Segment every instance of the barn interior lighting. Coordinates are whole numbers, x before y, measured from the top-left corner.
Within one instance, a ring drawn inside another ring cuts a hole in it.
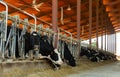
[[[71,10],[71,8],[69,4],[67,10]]]

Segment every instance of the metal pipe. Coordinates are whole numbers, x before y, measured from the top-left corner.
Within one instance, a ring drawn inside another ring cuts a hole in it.
[[[36,16],[29,13],[25,11],[22,11],[29,16],[32,16],[30,17],[34,18],[34,31],[36,31],[36,27],[37,21]]]
[[[103,22],[104,19],[103,14],[103,4],[102,6],[101,9],[102,7],[101,16],[101,25],[103,28],[104,23]],[[103,29],[102,27],[101,36],[101,48],[103,51]]]
[[[58,26],[58,0],[52,0],[52,24],[53,30],[55,33],[59,32],[57,31],[58,29],[57,30]],[[56,49],[58,44],[58,42],[57,44],[58,38],[56,37],[58,37],[57,33],[54,38],[55,39],[54,46]]]
[[[114,44],[113,49],[115,55],[115,32],[113,35],[113,46]]]
[[[77,39],[79,40],[78,47],[79,45],[78,50],[78,54],[77,52],[78,55],[77,55],[79,59],[79,53],[80,55],[81,49],[81,44],[80,37],[81,27],[80,23],[81,17],[81,0],[77,0]]]
[[[98,31],[99,19],[99,0],[96,0],[97,4],[96,2],[96,48],[98,51],[98,44],[99,46],[98,41]]]
[[[109,39],[108,41],[109,37],[109,33],[107,36],[107,52],[109,49]]]
[[[35,18],[40,21],[49,25],[52,26],[52,24],[45,21],[37,17]],[[22,12],[23,10],[20,9],[6,2],[9,6],[18,10]]]
[[[81,0],[77,0],[77,39],[80,40],[80,23],[81,15],[80,17],[81,13]]]
[[[13,8],[18,10],[27,15],[33,18],[34,20],[34,31],[36,31],[36,26],[37,20],[36,16],[29,13],[23,10],[21,10],[21,9],[14,6],[8,3],[7,4]]]
[[[0,2],[0,3],[4,5],[6,8],[5,21],[5,34],[6,34],[4,39],[2,40],[6,41],[7,33],[7,26],[8,14],[8,6],[5,2],[1,1]]]
[[[71,39],[71,44],[72,42],[72,33],[69,32],[61,28],[58,28],[61,30],[70,35]]]
[[[116,36],[116,32],[115,35],[115,55],[117,53],[116,48],[117,50],[116,46],[117,47],[116,45],[117,43]]]
[[[92,24],[92,0],[89,0],[89,46],[91,49],[91,40],[92,30],[91,32]]]

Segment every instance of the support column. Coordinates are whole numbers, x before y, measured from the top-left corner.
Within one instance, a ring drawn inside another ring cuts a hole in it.
[[[80,26],[81,14],[81,0],[77,0],[77,38],[79,41],[79,46],[78,53],[79,51],[78,56],[79,58],[79,54],[81,50],[81,44],[80,35],[80,31],[81,27],[80,29],[81,24]]]
[[[111,52],[113,52],[113,47],[114,49],[113,44],[113,35],[112,33],[110,39],[111,37],[110,49],[111,47]]]
[[[107,36],[107,51],[109,51],[109,33]]]
[[[116,38],[116,32],[115,35],[115,56],[117,54],[116,50],[117,52],[116,48],[117,50],[116,46],[117,48],[116,43],[117,45],[116,41],[117,43]]]
[[[58,46],[57,47],[58,41],[58,0],[52,0],[52,21],[53,31],[56,33],[54,37],[54,47],[57,48]]]
[[[106,51],[106,39],[107,31],[106,33],[107,23],[107,17],[106,10],[105,13],[105,40],[104,38],[105,42],[105,48],[104,46],[105,49],[104,50]],[[105,8],[103,9],[105,10]]]
[[[106,36],[107,34],[106,29],[107,23],[105,25],[105,52],[106,50]],[[106,20],[107,18],[106,16],[105,22],[107,22]]]
[[[99,19],[99,0],[96,0],[96,48],[98,51],[98,34],[99,30],[98,32]]]
[[[91,49],[91,42],[92,30],[91,32],[92,26],[92,0],[89,0],[89,46]]]
[[[103,50],[103,29],[102,27],[101,34],[101,50]],[[102,9],[101,16],[101,25],[99,26],[103,26],[103,11]]]
[[[114,55],[115,53],[115,32],[114,34]]]
[[[80,26],[81,14],[81,0],[77,0],[77,39],[80,40]]]

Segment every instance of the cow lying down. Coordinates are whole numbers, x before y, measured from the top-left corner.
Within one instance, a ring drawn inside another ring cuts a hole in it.
[[[98,52],[92,49],[84,47],[81,47],[80,57],[81,56],[85,56],[90,60],[93,62],[98,62],[106,60],[114,60],[115,57],[112,56],[103,52],[98,51],[100,52]]]

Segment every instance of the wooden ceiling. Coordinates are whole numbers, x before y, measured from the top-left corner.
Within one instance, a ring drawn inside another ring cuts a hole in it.
[[[110,33],[119,32],[120,30],[120,0],[99,0],[99,22],[98,29],[100,30],[96,30],[96,5],[97,0],[92,0],[92,38],[95,37],[96,37],[96,31],[98,31],[98,35],[105,34],[105,33],[110,34]],[[42,24],[46,25],[44,26],[50,26],[48,25],[52,23],[52,0],[4,0],[5,2],[10,4],[23,10],[27,12],[35,15],[39,20],[38,19],[37,24],[43,23]],[[77,22],[76,18],[77,14],[77,0],[58,0],[58,25],[59,27],[72,33],[75,38],[77,34]],[[81,27],[81,35],[80,35],[82,39],[88,39],[89,37],[89,0],[81,0],[81,19],[80,23]],[[10,6],[9,7],[9,15],[13,16],[15,15],[19,15],[21,19],[23,19],[28,18],[30,22],[34,22],[33,18],[32,18],[21,12],[15,9]],[[64,24],[62,24],[60,20],[61,18],[61,7],[63,7],[63,20]],[[5,9],[5,7],[4,6],[0,4],[0,11],[4,11]],[[72,8],[70,9],[72,10],[68,10],[68,7]],[[103,15],[102,13],[103,10]]]

